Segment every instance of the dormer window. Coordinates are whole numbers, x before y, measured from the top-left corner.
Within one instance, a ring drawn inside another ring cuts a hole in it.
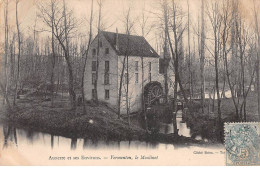
[[[96,49],[94,49],[96,48],[92,49],[92,56],[94,57],[96,54]]]
[[[103,44],[101,40],[99,43],[99,47],[103,47]]]

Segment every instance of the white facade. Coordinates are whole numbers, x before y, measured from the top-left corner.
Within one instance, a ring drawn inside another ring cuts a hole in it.
[[[101,34],[100,37],[100,42],[102,43],[100,46],[99,64],[97,88],[98,97],[99,101],[103,101],[109,103],[110,107],[117,108],[118,106],[118,99],[119,93],[120,77],[122,72],[124,56],[122,55],[117,55],[116,48],[112,46],[107,40],[106,37]],[[129,97],[130,112],[138,112],[141,108],[142,86],[142,61],[140,56],[128,56],[129,87],[128,95]],[[151,81],[157,81],[161,83],[164,88],[164,76],[159,73],[159,57],[143,57],[144,67],[144,86]],[[92,100],[92,91],[94,88],[94,84],[92,84],[92,74],[95,74],[95,71],[92,71],[92,62],[97,60],[97,54],[93,56],[93,50],[97,50],[98,44],[98,40],[99,39],[95,38],[90,46],[88,54],[87,63],[85,73],[85,86],[84,88],[87,100]],[[121,113],[126,113],[126,75],[127,71],[125,66],[123,78],[122,88],[121,103]],[[109,64],[109,68],[108,72],[109,76],[109,84],[105,84],[105,64]],[[173,91],[170,87],[174,85],[170,82],[174,81],[173,73],[169,73],[170,80],[169,81],[169,91]]]

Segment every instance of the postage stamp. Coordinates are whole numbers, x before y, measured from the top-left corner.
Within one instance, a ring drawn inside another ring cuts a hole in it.
[[[226,165],[230,166],[240,166],[247,165],[245,166],[254,165],[260,165],[260,123],[249,123],[245,122],[243,123],[225,123],[225,138],[226,160]]]

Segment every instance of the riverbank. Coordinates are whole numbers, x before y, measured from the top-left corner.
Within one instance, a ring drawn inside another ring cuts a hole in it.
[[[119,141],[126,140],[134,140],[155,142],[168,143],[197,144],[202,144],[205,142],[182,136],[176,136],[172,134],[152,133],[147,133],[144,129],[137,125],[133,124],[129,127],[127,120],[117,118],[117,113],[103,103],[97,104],[89,102],[86,104],[87,112],[83,112],[83,107],[79,105],[75,111],[70,110],[68,99],[64,98],[55,99],[54,105],[52,108],[49,99],[44,99],[41,97],[35,97],[30,96],[18,100],[16,109],[13,114],[2,113],[1,119],[9,124],[13,125],[18,128],[25,128],[30,130],[48,133],[53,135],[62,136],[70,138],[86,138],[94,140],[115,140]]]
[[[257,94],[254,92],[249,92],[248,97],[247,95],[246,110],[246,117],[247,121],[252,122],[256,121],[260,121],[259,117],[257,112],[258,112]],[[235,118],[236,112],[234,104],[232,98],[225,98],[221,99],[221,108],[220,106],[221,113],[221,117],[223,121],[224,122],[236,122],[236,120]],[[217,100],[214,101],[214,109],[213,107],[213,103],[211,99],[210,105],[211,104],[209,108],[209,99],[206,99],[205,102],[204,113],[202,113],[201,105],[194,110],[193,115],[200,119],[202,118],[216,119],[218,115],[217,112]],[[241,107],[242,98],[240,100],[240,105]],[[237,103],[237,99],[236,97],[236,101]]]
[[[87,137],[93,139],[116,139],[120,140],[131,139],[141,139],[138,137],[144,137],[146,132],[142,129],[135,126],[129,127],[126,121],[117,118],[117,115],[110,109],[106,105],[102,104],[97,105],[93,103],[87,103],[86,107],[87,111],[83,113],[83,107],[79,106],[76,110],[70,110],[69,102],[67,98],[61,99],[55,99],[54,106],[51,106],[51,102],[40,98],[34,97],[26,97],[26,98],[18,100],[14,113],[6,115],[6,120],[16,125],[48,133],[55,135],[59,135],[71,138],[83,138]]]
[[[260,121],[258,114],[258,108],[257,97],[257,93],[255,92],[250,92],[248,95],[246,105],[246,118],[248,122]],[[235,119],[233,118],[235,115],[235,107],[233,103],[232,99],[224,99],[221,104],[221,111],[223,115],[224,116],[222,118],[226,121],[232,121]],[[242,102],[241,100],[240,102]]]

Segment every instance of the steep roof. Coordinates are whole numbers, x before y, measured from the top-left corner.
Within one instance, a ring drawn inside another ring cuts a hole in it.
[[[145,38],[141,36],[129,35],[110,32],[103,31],[101,32],[110,44],[114,49],[118,55],[122,55],[150,57],[159,57],[159,56],[156,52],[145,39]],[[118,35],[118,50],[116,50],[116,41]]]

